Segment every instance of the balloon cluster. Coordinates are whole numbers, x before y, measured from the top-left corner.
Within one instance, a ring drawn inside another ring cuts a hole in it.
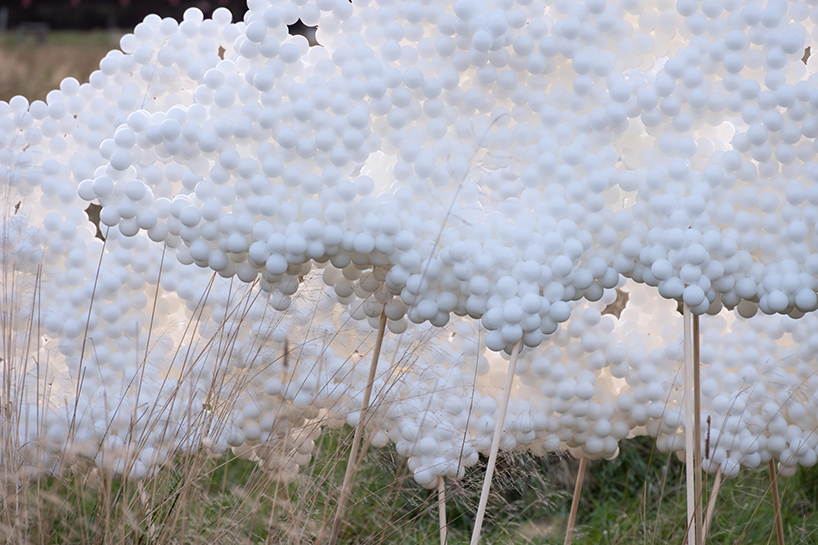
[[[374,445],[395,441],[422,484],[433,486],[440,475],[456,477],[484,451],[496,426],[495,378],[515,343],[525,345],[501,445],[540,452],[567,447],[591,457],[615,457],[621,438],[651,434],[664,452],[684,448],[677,301],[703,316],[703,409],[712,422],[702,438],[708,468],[728,475],[776,457],[786,469],[816,463],[816,342],[813,312],[818,306],[818,162],[818,85],[809,51],[817,8],[782,0],[758,5],[729,0],[635,2],[510,0],[437,2],[249,0],[244,22],[220,7],[209,20],[191,8],[180,22],[151,15],[102,60],[86,84],[69,77],[43,101],[0,101],[0,171],[7,197],[0,261],[10,279],[2,290],[7,363],[34,348],[44,354],[37,369],[4,365],[5,393],[22,403],[13,433],[23,461],[34,473],[80,455],[116,473],[139,479],[179,451],[232,448],[289,477],[308,459],[321,424],[357,423],[366,377],[362,369],[382,313],[389,326],[369,431]],[[317,28],[318,48],[287,30],[299,20]],[[621,309],[624,280],[632,300]]]

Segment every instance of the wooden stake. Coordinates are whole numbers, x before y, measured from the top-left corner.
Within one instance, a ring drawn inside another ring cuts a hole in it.
[[[716,500],[719,492],[722,480],[722,474],[720,466],[716,473],[716,474],[713,486],[708,503],[706,514],[702,530],[702,536],[701,541],[702,545],[706,544],[706,539],[712,519],[715,507]]]
[[[439,477],[437,489],[438,489],[438,503],[439,515],[440,537],[440,545],[447,545],[447,528],[446,505],[446,501],[445,482],[443,477]]]
[[[506,413],[521,343],[523,341],[518,341],[513,348],[511,356],[502,400],[500,405],[493,438],[491,446],[490,454],[483,485],[479,506],[471,540],[471,545],[475,545],[479,544],[482,525],[485,514],[493,474],[495,466]]]
[[[693,431],[694,441],[694,462],[696,502],[695,519],[695,529],[696,545],[702,545],[701,537],[703,517],[702,512],[704,497],[702,478],[701,421],[700,367],[700,345],[699,316],[694,314],[692,318],[692,341],[693,363],[693,393],[694,401],[693,405],[694,425]]]
[[[774,461],[771,459],[769,462],[769,470],[771,482],[771,486],[773,503],[775,519],[775,523],[778,545],[784,545],[784,538],[783,523],[781,515],[781,511],[778,487],[777,482],[777,474]]]
[[[686,303],[683,308],[684,352],[684,395],[685,417],[685,443],[687,523],[687,531],[684,542],[688,545],[698,544],[698,535],[696,521],[696,501],[694,451],[694,398],[693,377],[694,373],[692,332],[693,326],[692,314],[688,305]]]
[[[345,506],[352,486],[352,482],[357,472],[358,467],[358,453],[368,412],[370,399],[386,327],[387,319],[385,312],[381,313],[378,330],[361,408],[346,469],[340,497],[338,501],[337,509],[329,541],[330,545],[336,544],[344,516]]]
[[[587,465],[587,458],[583,457],[580,459],[580,463],[576,480],[572,502],[569,516],[564,545],[571,545],[578,507],[585,473]]]

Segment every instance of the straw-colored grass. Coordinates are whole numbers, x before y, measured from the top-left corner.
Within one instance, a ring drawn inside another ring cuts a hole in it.
[[[71,31],[57,31],[49,33],[47,43],[40,46],[32,37],[27,38],[23,44],[17,45],[15,32],[9,32],[0,36],[0,100],[7,100],[16,95],[22,95],[31,100],[44,100],[50,90],[58,88],[61,80],[70,76],[82,82],[87,80],[91,72],[99,68],[99,61],[110,50],[117,47],[122,33],[118,31],[77,32]]]

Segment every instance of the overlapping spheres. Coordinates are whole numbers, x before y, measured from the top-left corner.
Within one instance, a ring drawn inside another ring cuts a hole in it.
[[[19,421],[2,422],[13,429],[23,473],[34,475],[85,460],[121,476],[142,479],[179,452],[233,450],[290,480],[307,461],[322,426],[357,425],[375,327],[384,312],[388,326],[367,433],[377,447],[393,441],[423,485],[433,487],[440,476],[458,478],[489,449],[506,358],[516,343],[524,345],[501,447],[543,452],[564,448],[589,458],[617,456],[619,440],[651,434],[662,452],[684,449],[679,302],[702,317],[703,398],[705,469],[730,475],[776,458],[784,475],[816,462],[818,309],[818,162],[818,80],[812,55],[818,7],[805,2],[538,0],[440,1],[250,0],[243,22],[219,7],[210,19],[190,8],[181,22],[150,15],[100,62],[86,84],[69,77],[42,102],[18,96],[0,104],[0,173],[7,198],[0,258],[10,282],[3,286],[3,313],[13,338],[3,362],[21,361],[34,349],[38,366],[4,365],[4,381],[22,404]],[[287,29],[298,20],[316,28],[317,47]]]

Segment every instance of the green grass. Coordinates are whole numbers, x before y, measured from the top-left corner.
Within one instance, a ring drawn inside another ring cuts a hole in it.
[[[274,477],[252,462],[228,455],[212,459],[196,455],[178,458],[152,481],[139,485],[100,478],[96,472],[48,478],[29,486],[27,497],[31,505],[25,534],[30,543],[310,543],[326,537],[341,484],[352,430],[327,431],[317,443],[313,460],[289,485],[277,485]],[[685,527],[685,498],[682,463],[674,457],[653,452],[649,438],[626,441],[618,458],[612,461],[597,461],[589,463],[574,536],[574,544],[682,544]],[[524,453],[506,453],[498,461],[482,543],[562,545],[577,461],[556,454],[539,459]],[[358,544],[391,543],[439,543],[437,492],[423,489],[414,482],[404,460],[391,448],[367,450],[348,506],[339,543]],[[738,480],[724,481],[707,542],[714,544],[776,543],[767,472],[743,470]],[[818,526],[818,470],[801,468],[792,478],[780,480],[786,544],[816,543]],[[459,482],[447,481],[447,510],[451,545],[468,543],[481,487],[485,459]]]
[[[578,530],[573,538],[576,544],[617,544],[636,543],[643,544],[682,543],[685,531],[686,501],[684,482],[684,466],[675,456],[652,452],[650,438],[641,438],[625,442],[619,457],[612,461],[597,461],[589,464],[578,516]],[[770,480],[766,470],[754,471],[743,469],[737,479],[723,481],[707,542],[716,544],[775,543],[773,506],[769,490]],[[792,478],[779,478],[786,543],[815,543],[818,539],[818,469],[801,467]],[[713,475],[705,480],[706,500],[713,485]],[[553,544],[562,543],[561,536],[533,543]],[[564,505],[561,514],[567,515]]]

